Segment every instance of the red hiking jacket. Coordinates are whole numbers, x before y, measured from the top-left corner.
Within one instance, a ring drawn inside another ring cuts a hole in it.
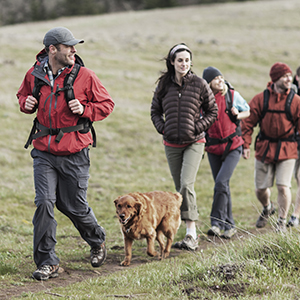
[[[261,122],[260,130],[273,139],[280,138],[285,139],[295,131],[293,130],[300,131],[300,124],[299,120],[300,116],[300,96],[295,95],[291,104],[290,110],[293,117],[293,123],[289,121],[285,113],[275,113],[267,112]],[[242,133],[244,141],[244,148],[248,149],[252,141],[252,135],[255,127],[259,122],[263,110],[264,96],[263,92],[262,92],[252,98],[249,104],[251,113],[249,117],[241,121]],[[267,140],[261,140],[258,138],[256,142],[256,147],[255,156],[257,160],[262,160],[266,152],[264,163],[274,163],[274,159],[276,155],[278,144],[277,142],[270,142]],[[285,103],[290,90],[289,90],[284,94],[279,94],[275,93],[272,87],[272,83],[270,81],[268,88],[270,92],[269,103],[269,110],[285,111]],[[298,159],[297,148],[297,142],[285,141],[281,141],[280,151],[278,157],[278,161],[289,159]]]
[[[37,64],[28,70],[17,94],[21,111],[28,114],[32,114],[36,110],[30,111],[25,110],[25,101],[28,96],[31,95],[34,87],[34,81],[36,76],[43,80],[46,80],[47,84],[42,86],[40,92],[40,97],[37,112],[37,118],[40,124],[48,128],[54,129],[72,126],[76,125],[80,117],[87,118],[92,122],[102,120],[108,116],[113,111],[114,103],[107,91],[94,72],[85,67],[81,67],[77,77],[73,85],[75,96],[85,108],[83,115],[73,114],[69,108],[65,99],[64,92],[55,93],[59,88],[63,88],[65,76],[72,70],[73,66],[65,68],[59,76],[54,80],[53,89],[51,87],[48,75],[44,68],[47,56],[43,49],[37,56]],[[90,132],[86,133],[82,133],[76,132],[65,133],[59,143],[55,141],[56,135],[49,135],[37,138],[33,143],[34,148],[57,155],[67,155],[78,152],[92,144],[93,140]]]
[[[216,120],[212,125],[207,131],[210,138],[217,139],[223,139],[233,134],[236,130],[236,124],[232,122],[230,118],[226,112],[226,105],[225,96],[218,92],[215,96],[216,102],[218,106],[218,116]],[[228,143],[219,143],[221,144],[205,146],[205,150],[208,152],[217,155],[223,155],[223,154]],[[236,136],[232,138],[232,144],[230,147],[229,152],[241,146],[244,142],[241,136]],[[234,93],[233,89],[228,91],[232,93],[232,99],[234,99]]]

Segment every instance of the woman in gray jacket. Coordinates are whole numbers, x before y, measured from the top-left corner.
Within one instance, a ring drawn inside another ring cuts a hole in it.
[[[167,69],[158,79],[158,84],[153,97],[151,108],[151,119],[158,133],[162,134],[165,148],[165,151],[169,166],[174,182],[176,190],[182,194],[183,198],[183,202],[181,208],[181,218],[186,224],[186,235],[182,241],[175,243],[174,247],[189,250],[196,250],[198,246],[198,242],[195,223],[198,219],[198,215],[195,190],[194,185],[204,149],[205,141],[205,132],[213,123],[216,119],[218,114],[218,110],[213,93],[205,80],[195,75],[191,70],[192,52],[185,44],[181,43],[171,48],[166,58],[165,57]]]

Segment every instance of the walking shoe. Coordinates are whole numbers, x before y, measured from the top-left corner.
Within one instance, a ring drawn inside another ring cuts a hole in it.
[[[236,228],[232,228],[228,230],[225,230],[223,234],[221,236],[222,238],[229,239],[233,237],[237,232],[237,229]]]
[[[198,247],[198,240],[193,238],[191,235],[187,234],[182,241],[181,245],[182,249],[188,250],[191,251],[195,251]]]
[[[172,248],[174,248],[182,250],[186,250],[193,251],[197,249],[198,247],[198,242],[197,238],[196,241],[190,234],[186,235],[184,239],[181,241],[176,242],[173,246],[172,244]]]
[[[271,201],[271,209],[269,210],[265,208],[263,210],[261,214],[256,222],[256,226],[257,228],[261,228],[265,227],[268,221],[269,216],[273,215],[275,213],[275,209],[273,204]]]
[[[34,272],[33,271],[32,277],[37,280],[48,280],[49,278],[53,278],[58,277],[58,275],[59,265],[43,265]]]
[[[208,233],[206,234],[213,236],[219,236],[221,235],[221,231],[219,227],[215,226],[212,226],[208,231]]]
[[[290,219],[287,225],[289,227],[295,227],[299,226],[299,218],[296,217],[292,215],[290,218]]]
[[[106,249],[104,241],[99,247],[95,247],[91,248],[91,256],[90,254],[91,261],[91,265],[94,267],[99,267],[105,262],[107,254],[107,250]]]
[[[279,233],[286,233],[287,229],[286,227],[286,223],[279,219],[277,222],[275,229],[276,232]]]

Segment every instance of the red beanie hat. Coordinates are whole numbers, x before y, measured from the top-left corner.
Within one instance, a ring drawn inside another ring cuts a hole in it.
[[[289,66],[283,63],[279,62],[277,62],[271,67],[269,75],[270,75],[272,82],[276,82],[278,80],[283,76],[288,73],[292,73],[292,72]]]

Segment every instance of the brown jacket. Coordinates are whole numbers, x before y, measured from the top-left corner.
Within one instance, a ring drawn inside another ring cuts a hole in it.
[[[300,125],[299,121],[300,115],[300,98],[297,94],[294,97],[290,108],[293,122],[289,121],[285,113],[285,106],[288,93],[289,95],[290,89],[284,94],[278,94],[274,92],[272,83],[269,83],[267,88],[269,89],[270,93],[268,109],[280,111],[283,113],[267,112],[261,121],[260,128],[265,135],[273,139],[273,141],[270,140],[257,138],[255,150],[255,156],[257,160],[262,160],[266,163],[272,163],[276,162],[276,150],[279,150],[278,161],[289,159],[298,159],[297,150],[297,141],[284,141],[278,142],[278,139],[286,139],[292,135],[296,131],[300,131]],[[244,141],[244,148],[249,149],[252,139],[251,137],[255,126],[259,123],[263,108],[264,96],[263,92],[257,95],[249,102],[250,110],[250,116],[241,122],[242,134]]]
[[[184,78],[183,85],[180,86],[174,82],[172,82],[163,99],[158,99],[155,92],[152,102],[151,109],[151,119],[156,129],[163,137],[166,142],[176,144],[183,144],[192,143],[204,138],[205,132],[213,123],[217,117],[218,113],[218,108],[216,104],[214,95],[205,80],[189,72]]]

